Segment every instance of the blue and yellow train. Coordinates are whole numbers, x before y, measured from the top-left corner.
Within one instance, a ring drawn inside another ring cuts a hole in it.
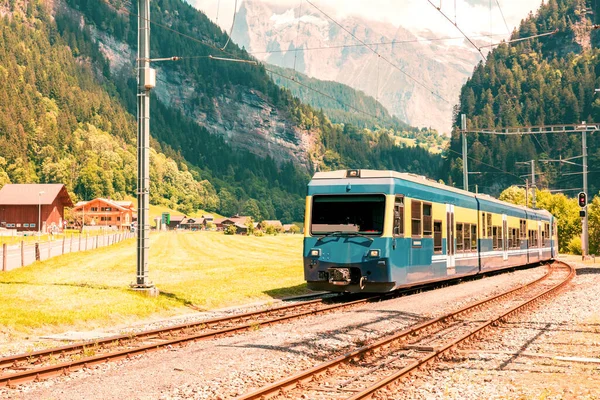
[[[305,279],[310,289],[340,292],[386,292],[400,288],[550,260],[557,255],[557,234],[555,218],[545,210],[531,209],[503,202],[486,195],[473,193],[447,186],[417,175],[387,171],[363,170],[339,170],[316,173],[309,184],[306,205],[304,248],[304,263]]]

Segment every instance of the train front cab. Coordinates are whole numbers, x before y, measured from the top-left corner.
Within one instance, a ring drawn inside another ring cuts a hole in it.
[[[309,289],[339,292],[388,292],[396,286],[391,279],[389,259],[389,250],[391,242],[391,227],[388,222],[392,211],[387,196],[381,188],[375,191],[372,186],[366,187],[354,181],[352,185],[352,193],[347,192],[347,182],[335,181],[316,182],[316,192],[308,195],[306,201],[306,208],[304,250],[304,266],[305,278]]]

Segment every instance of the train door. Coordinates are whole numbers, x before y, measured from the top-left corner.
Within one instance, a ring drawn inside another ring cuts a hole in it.
[[[503,221],[502,228],[502,247],[503,259],[504,261],[508,260],[508,234],[507,219],[507,215],[503,213],[502,217]]]
[[[448,275],[455,273],[455,249],[454,226],[454,205],[447,204],[447,219],[446,223],[447,229],[446,241],[447,261]]]
[[[538,221],[538,242],[537,240],[538,246],[538,254],[540,258],[542,257],[543,249],[543,245],[542,228],[542,222],[540,221]]]

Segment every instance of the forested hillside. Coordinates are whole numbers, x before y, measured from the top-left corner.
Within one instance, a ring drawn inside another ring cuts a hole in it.
[[[262,67],[248,64],[217,62],[206,57],[215,50],[199,42],[223,46],[227,36],[202,14],[180,0],[152,1],[152,17],[159,25],[152,28],[152,56],[182,56],[182,61],[159,67],[159,84],[171,89],[176,85],[163,81],[177,79],[180,86],[194,88],[186,91],[186,98],[171,96],[169,102],[153,94],[151,104],[151,130],[153,141],[151,201],[188,212],[198,208],[218,211],[223,214],[248,213],[257,219],[280,218],[287,222],[302,219],[305,188],[310,175],[316,169],[347,168],[388,168],[424,174],[434,178],[438,176],[442,159],[418,148],[404,149],[394,144],[387,132],[372,132],[346,125],[333,125],[324,113],[304,104],[273,82]],[[42,1],[28,3],[25,9],[12,0],[3,9],[0,73],[8,84],[0,95],[0,182],[64,182],[77,199],[101,196],[117,198],[135,194],[135,75],[134,64],[137,23],[126,3],[89,0],[47,3]],[[308,147],[294,150],[308,162],[271,157],[268,148],[235,147],[242,138],[211,134],[206,127],[224,120],[210,117],[226,113],[223,105],[231,102],[248,103],[249,109],[258,105],[267,108],[282,121],[282,137],[293,144],[299,131]],[[245,52],[231,43],[226,48],[232,57],[249,58]]]
[[[535,15],[529,15],[512,36],[514,39],[557,30],[554,35],[499,46],[489,54],[487,61],[477,66],[472,76],[462,89],[460,101],[455,120],[458,126],[460,113],[466,113],[469,128],[492,128],[549,124],[570,124],[584,122],[600,122],[600,99],[593,90],[599,87],[600,54],[592,27],[592,14],[585,11],[593,6],[591,1],[579,0],[548,0]],[[568,158],[582,155],[581,134],[552,134],[508,137],[483,134],[469,134],[469,170],[483,172],[470,178],[471,191],[476,183],[482,191],[496,195],[508,185],[525,183],[519,176],[530,172],[528,168],[514,163],[532,160]],[[537,162],[536,166],[538,186],[554,189],[575,189],[567,193],[572,195],[582,188],[581,174],[570,174],[581,172],[581,167],[564,164]],[[600,137],[596,134],[587,135],[590,171],[589,182],[591,193],[597,193],[600,188],[600,176],[594,167],[600,160]],[[462,183],[461,137],[455,131],[451,143],[451,151],[448,158],[453,182]],[[593,9],[597,15],[600,9]]]

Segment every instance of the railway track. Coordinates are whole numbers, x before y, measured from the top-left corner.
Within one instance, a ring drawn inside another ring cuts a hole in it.
[[[189,342],[210,339],[257,329],[261,327],[281,323],[303,317],[354,307],[370,302],[389,299],[449,285],[465,279],[475,279],[496,273],[496,272],[475,277],[465,277],[450,281],[424,285],[389,293],[364,297],[357,300],[349,300],[343,296],[325,299],[321,298],[263,310],[234,315],[227,317],[182,324],[151,330],[128,334],[118,335],[92,341],[83,342],[0,358],[0,387],[7,386],[11,387],[35,380],[42,380],[66,374],[72,371],[126,358],[170,346],[179,346]]]
[[[111,361],[115,361],[169,346],[181,345],[186,342],[209,339],[256,329],[260,327],[279,323],[303,317],[360,305],[370,301],[376,301],[387,296],[371,296],[357,300],[347,301],[336,298],[311,300],[273,308],[225,317],[183,324],[130,334],[113,336],[90,342],[84,342],[28,353],[0,358],[0,386],[12,386],[35,380],[40,380],[65,374],[72,371]]]
[[[383,398],[389,397],[387,391],[393,390],[394,386],[399,385],[402,378],[432,362],[437,358],[449,355],[453,349],[483,335],[487,329],[500,323],[507,318],[534,305],[540,300],[556,292],[570,281],[575,274],[575,270],[569,265],[556,261],[544,276],[523,286],[483,300],[441,317],[425,322],[401,332],[368,345],[242,396],[238,400],[281,398],[338,399],[369,399],[374,397]]]

